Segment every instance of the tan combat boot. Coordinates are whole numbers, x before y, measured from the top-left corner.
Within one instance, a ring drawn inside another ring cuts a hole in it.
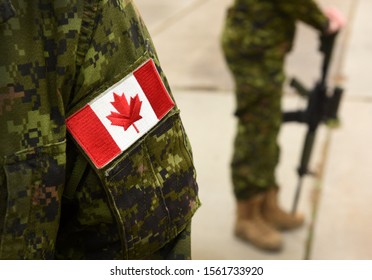
[[[264,198],[262,211],[264,219],[277,229],[280,230],[288,230],[297,228],[303,225],[304,221],[304,218],[302,214],[294,214],[288,213],[281,209],[278,204],[278,189],[272,189],[266,193]]]
[[[235,235],[240,238],[251,243],[255,246],[261,249],[275,251],[280,250],[282,246],[282,238],[280,233],[274,228],[266,222],[263,219],[261,211],[262,205],[264,199],[264,195],[260,194],[249,200],[237,201],[237,218],[235,228]]]

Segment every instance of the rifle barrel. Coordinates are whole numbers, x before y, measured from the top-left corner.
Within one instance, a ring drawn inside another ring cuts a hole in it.
[[[298,204],[301,191],[302,190],[303,176],[299,176],[298,183],[296,189],[295,195],[293,203],[292,212],[293,216],[296,213]]]

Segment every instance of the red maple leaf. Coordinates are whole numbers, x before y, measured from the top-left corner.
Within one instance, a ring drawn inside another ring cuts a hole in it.
[[[135,96],[130,98],[130,103],[129,105],[124,94],[120,96],[114,93],[114,102],[110,102],[115,108],[119,112],[112,112],[107,118],[110,120],[112,125],[124,127],[125,132],[132,124],[138,134],[139,131],[135,124],[136,120],[137,121],[143,118],[140,114],[142,102],[139,98],[138,94]]]

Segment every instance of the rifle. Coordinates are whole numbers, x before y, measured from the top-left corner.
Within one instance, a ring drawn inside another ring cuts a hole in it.
[[[327,78],[331,59],[337,33],[333,34],[320,36],[320,46],[319,50],[323,55],[322,70],[320,80],[317,81],[313,89],[309,90],[304,87],[301,82],[294,78],[291,80],[290,84],[302,98],[308,99],[307,106],[304,110],[300,110],[287,112],[283,112],[283,122],[298,122],[307,125],[307,130],[299,166],[297,170],[298,176],[299,177],[293,204],[292,213],[296,212],[302,186],[303,179],[305,175],[314,174],[308,170],[308,165],[310,160],[318,126],[323,122],[330,123],[339,120],[337,115],[340,102],[343,94],[343,90],[341,87],[337,86],[332,90],[330,95],[327,85]]]

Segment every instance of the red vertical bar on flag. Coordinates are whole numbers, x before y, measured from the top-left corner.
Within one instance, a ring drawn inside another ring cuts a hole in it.
[[[156,115],[159,120],[163,118],[173,107],[174,103],[169,94],[162,81],[153,61],[151,59],[133,73],[145,94],[151,105]]]
[[[94,163],[100,169],[118,155],[121,151],[114,140],[89,105],[88,105],[70,117],[66,122],[67,128]]]

